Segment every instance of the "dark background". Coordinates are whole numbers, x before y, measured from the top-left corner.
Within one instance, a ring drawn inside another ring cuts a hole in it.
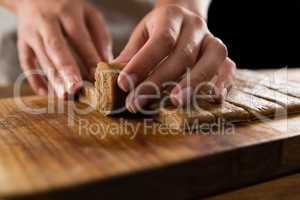
[[[210,30],[215,35],[222,39],[229,49],[229,55],[237,64],[239,68],[276,68],[288,66],[289,67],[300,67],[300,33],[299,29],[300,13],[300,0],[294,0],[280,1],[262,0],[213,0],[210,10],[208,21]]]

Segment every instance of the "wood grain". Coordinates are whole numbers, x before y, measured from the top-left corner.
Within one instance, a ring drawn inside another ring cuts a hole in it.
[[[226,193],[224,194],[209,198],[206,198],[206,200],[241,200],[239,199],[248,200],[291,200],[300,199],[300,189],[299,191],[300,183],[300,173],[288,176],[274,180],[248,187],[235,191]]]
[[[8,86],[1,86],[0,89],[0,98],[6,98],[13,97],[14,95],[14,86],[10,85]],[[24,84],[20,89],[21,89],[21,94],[19,95],[24,96],[30,96],[34,95],[34,93],[28,83]]]
[[[43,97],[26,97],[23,101],[32,108],[47,108],[47,113],[30,113],[17,106],[18,99],[8,99],[0,100],[0,197],[23,197],[33,199],[87,199],[91,198],[116,199],[124,198],[139,199],[198,199],[203,197],[265,180],[300,169],[299,151],[300,147],[300,117],[296,115],[291,116],[287,119],[266,119],[262,122],[255,122],[247,123],[208,132],[195,132],[191,133],[165,129],[148,119],[146,124],[142,118],[114,117],[106,117],[92,110],[90,114],[74,113],[75,107],[83,109],[85,105],[78,103],[57,101]],[[281,193],[279,189],[285,186],[274,186],[275,194]],[[245,190],[255,196],[256,189]],[[234,197],[242,197],[241,194]]]
[[[300,118],[296,116],[286,120],[269,121],[235,126],[225,130],[218,130],[207,133],[187,133],[171,130],[162,129],[156,124],[150,121],[145,125],[141,119],[118,118],[106,117],[94,111],[89,114],[70,114],[74,107],[83,108],[84,104],[48,100],[42,97],[26,97],[24,102],[32,108],[47,108],[49,112],[37,114],[25,112],[17,106],[14,99],[0,100],[0,117],[1,121],[0,136],[0,197],[29,194],[40,198],[44,195],[48,197],[65,197],[69,195],[73,197],[83,193],[85,197],[100,196],[106,199],[122,198],[147,199],[160,199],[164,198],[181,199],[203,196],[282,174],[300,168],[300,163],[291,156],[299,151],[289,145],[284,145],[299,138],[299,126]],[[124,128],[126,122],[128,127]]]

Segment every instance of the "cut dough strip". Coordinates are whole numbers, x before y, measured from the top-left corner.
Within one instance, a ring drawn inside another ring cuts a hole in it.
[[[256,119],[264,119],[264,117],[272,118],[289,113],[300,112],[300,84],[295,82],[281,85],[276,83],[274,84],[270,81],[264,81],[262,76],[254,72],[248,71],[239,71],[236,84],[231,90],[225,100],[222,104],[214,104],[204,100],[199,100],[196,107],[188,108],[177,108],[169,103],[162,107],[158,108],[157,120],[164,126],[173,129],[187,130],[198,129],[201,125],[217,123],[221,120],[225,122],[238,122]],[[95,87],[89,86],[83,88],[80,94],[79,101],[89,105],[96,109],[104,115],[110,115],[125,111],[125,104],[126,94],[118,87],[117,80],[120,72],[124,67],[121,65],[113,65],[105,63],[99,63],[96,72],[96,78]],[[157,106],[152,106],[152,108],[157,108]]]
[[[95,86],[92,85],[84,86],[79,95],[79,102],[89,105],[94,108],[98,110],[101,114],[108,115],[117,114],[126,111],[125,104],[126,94],[118,87],[117,80],[120,72],[123,67],[122,65],[110,64],[105,63],[101,62],[98,65],[95,76],[96,81],[95,82]]]
[[[123,65],[111,64],[109,64],[101,62],[102,63],[99,63],[97,68],[95,77],[96,81],[95,83],[95,87],[99,94],[98,111],[105,115],[109,115],[116,114],[123,112],[126,110],[125,105],[126,94],[118,87],[118,82],[117,84],[118,77],[120,73],[123,68]]]

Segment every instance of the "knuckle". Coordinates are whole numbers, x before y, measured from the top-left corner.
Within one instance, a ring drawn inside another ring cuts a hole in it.
[[[228,58],[226,60],[227,64],[225,65],[224,66],[229,73],[230,74],[234,76],[236,73],[236,68],[237,70],[235,62]]]
[[[179,50],[180,53],[185,61],[190,65],[192,65],[195,61],[196,57],[195,59],[195,47],[191,44],[187,45],[185,46],[187,47],[183,47],[185,48]]]
[[[27,31],[29,32],[18,33],[18,42],[17,44],[19,49],[24,46],[22,45],[25,43],[29,44],[32,48],[37,48],[39,43],[38,42],[38,34],[34,31]]]
[[[198,86],[199,83],[206,84],[206,80],[207,82],[210,78],[209,79],[210,75],[209,74],[202,71],[198,71],[196,72],[197,74],[191,78],[191,85],[196,86]]]
[[[69,37],[74,44],[74,45],[81,46],[86,46],[90,45],[91,41],[91,40],[86,34],[81,31],[76,31],[78,32],[73,32],[69,34]]]
[[[90,44],[92,42],[91,38],[85,30],[77,30],[78,34],[79,35],[73,34],[74,39],[81,40],[79,41],[84,41],[86,45],[87,44]]]
[[[92,18],[97,19],[102,21],[105,18],[101,11],[92,5],[91,6],[88,2],[85,6],[85,11],[87,12],[88,16],[90,16]]]
[[[35,33],[37,32],[35,28],[29,25],[20,25],[18,28],[18,34],[17,32],[19,40],[23,39],[24,40],[30,40],[34,38],[37,34]]]
[[[49,48],[59,50],[62,48],[62,43],[58,38],[54,37],[49,37],[46,39],[46,43]]]
[[[82,41],[87,41],[90,39],[87,36],[87,34],[85,34],[83,28],[80,28],[84,26],[73,20],[69,20],[68,22],[67,20],[66,31],[68,36],[73,42]]]
[[[227,59],[227,60],[229,64],[228,67],[229,65],[229,70],[230,68],[233,72],[236,68],[236,63],[230,59]]]
[[[100,20],[104,18],[104,16],[99,10],[94,7],[92,7],[90,11],[90,14],[96,18],[96,19],[100,19]]]
[[[67,31],[72,37],[76,37],[80,32],[79,31],[80,29],[78,24],[73,20],[67,20],[66,25],[67,23],[67,28],[66,26]]]
[[[72,6],[69,5],[71,4],[67,1],[63,1],[59,4],[58,5],[56,9],[56,12],[59,13],[64,13],[71,12],[72,10]]]
[[[35,38],[31,39],[33,40],[29,42],[29,43],[34,51],[36,52],[41,51],[41,50],[43,46],[42,41],[36,37],[39,37],[37,35]]]
[[[27,51],[24,51],[20,52],[20,58],[21,62],[25,68],[25,65],[29,64],[31,62],[31,58],[32,58],[28,53]]]
[[[198,15],[196,15],[194,16],[192,22],[193,20],[193,25],[201,28],[206,27],[206,23],[204,19],[202,19],[204,18]]]
[[[176,37],[174,33],[174,30],[173,32],[170,28],[169,30],[164,31],[160,34],[160,38],[161,42],[165,47],[169,49],[174,47],[176,43]]]
[[[228,58],[228,52],[227,48],[221,40],[217,38],[214,38],[213,43],[213,45],[215,49],[218,53],[219,57],[220,56],[224,61],[227,56]]]
[[[40,24],[50,25],[51,24],[57,20],[57,16],[53,14],[45,13],[40,13],[37,17],[37,23]]]
[[[166,15],[168,16],[172,16],[176,15],[174,16],[182,15],[184,11],[182,7],[174,4],[173,4],[166,6],[163,8]]]

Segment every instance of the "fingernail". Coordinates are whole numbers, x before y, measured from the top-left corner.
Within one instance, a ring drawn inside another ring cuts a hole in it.
[[[38,90],[38,94],[41,96],[46,96],[48,94],[48,90],[47,89],[42,87],[43,88],[39,88]]]
[[[114,56],[112,52],[110,50],[108,53],[107,59],[108,57],[108,62],[112,62],[112,61],[114,58]]]
[[[118,78],[118,84],[121,89],[125,92],[128,92],[134,89],[137,83],[137,76],[134,74],[129,74],[123,73],[121,72]]]
[[[179,90],[177,94],[173,94],[171,97],[173,101],[174,104],[178,106],[182,106],[190,102],[191,100],[192,95],[193,91],[194,90],[190,87],[185,87],[187,88],[182,88],[184,89]]]
[[[112,48],[110,47],[106,48],[103,52],[103,55],[105,60],[110,63],[113,59],[114,57],[112,52]]]
[[[68,89],[68,93],[71,95],[75,95],[83,86],[83,82],[81,81],[77,81],[79,82],[76,82],[69,87]]]
[[[59,98],[64,99],[66,98],[67,94],[66,90],[65,89],[63,84],[62,83],[59,83],[55,84],[54,88],[56,93]]]
[[[141,96],[137,96],[134,101],[134,108],[135,110],[133,111],[137,112],[143,109],[143,108],[146,104],[147,103],[147,99],[145,97]]]
[[[129,112],[133,112],[132,106],[133,102],[134,95],[135,94],[132,93],[128,94],[128,95],[126,99],[125,104],[125,105],[127,109]]]
[[[175,96],[180,92],[181,88],[179,85],[176,85],[171,92],[171,95],[174,96]]]
[[[131,104],[126,104],[126,109],[131,113],[133,113],[133,108],[132,110]]]
[[[219,94],[219,95],[214,98],[216,104],[217,103],[222,103],[225,99],[227,95],[228,91],[227,88],[223,88]]]
[[[136,113],[137,112],[133,105],[129,105],[128,108],[127,108],[130,113]]]
[[[74,95],[83,85],[81,78],[79,78],[73,75],[65,74],[63,77],[64,83],[66,84],[66,88],[67,92],[71,95]]]

